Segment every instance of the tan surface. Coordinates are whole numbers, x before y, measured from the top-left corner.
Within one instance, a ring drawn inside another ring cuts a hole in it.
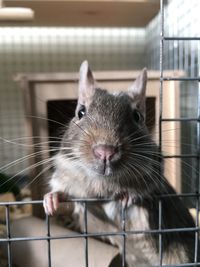
[[[84,242],[85,242],[84,238],[72,238],[74,239],[51,240],[51,246],[52,266],[61,267],[70,267],[74,266],[78,267],[85,266]],[[38,266],[40,267],[44,267],[48,266],[47,241],[27,241],[25,242],[14,242],[12,248],[13,256],[13,262],[21,267],[34,267]],[[118,252],[117,249],[100,241],[89,238],[89,267],[104,267],[109,266],[110,262]],[[47,232],[45,224],[45,221],[32,217],[21,219],[14,221],[11,228],[12,236],[18,237],[33,236],[46,236]],[[51,227],[51,235],[54,236],[73,234],[73,232],[59,226],[52,224]]]
[[[35,12],[35,19],[31,25],[54,26],[124,26],[132,26],[141,27],[146,26],[151,19],[158,13],[159,9],[159,0],[120,0],[116,1],[112,0],[104,0],[99,1],[91,0],[85,1],[81,0],[77,1],[61,0],[13,0],[4,0],[5,6],[16,7],[28,7],[32,8]]]

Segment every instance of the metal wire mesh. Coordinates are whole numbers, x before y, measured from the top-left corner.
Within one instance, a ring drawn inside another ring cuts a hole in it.
[[[197,260],[198,235],[200,228],[196,219],[196,226],[192,228],[178,228],[162,229],[161,225],[162,223],[162,198],[175,198],[179,196],[173,195],[167,194],[169,195],[163,195],[159,200],[159,225],[158,229],[150,230],[136,230],[126,231],[125,227],[126,215],[126,211],[125,207],[121,204],[121,231],[115,232],[104,232],[88,233],[87,228],[88,228],[87,215],[87,207],[88,203],[92,203],[99,202],[105,203],[111,201],[110,199],[71,199],[66,202],[75,202],[82,203],[84,210],[84,231],[81,233],[70,234],[60,235],[51,235],[50,222],[50,217],[46,214],[46,236],[37,236],[13,237],[10,228],[10,208],[14,205],[25,205],[29,204],[36,205],[42,205],[44,201],[32,201],[8,202],[0,203],[0,206],[5,206],[6,218],[6,224],[7,232],[6,237],[0,239],[0,243],[7,244],[8,264],[9,267],[12,267],[12,242],[33,241],[46,241],[47,243],[48,267],[52,267],[51,252],[51,241],[56,240],[68,239],[77,238],[83,238],[85,241],[85,247],[84,251],[85,259],[85,267],[89,266],[88,256],[90,252],[88,248],[88,238],[94,237],[94,238],[110,236],[122,236],[122,255],[121,266],[124,267],[126,266],[126,240],[127,236],[143,234],[152,234],[159,235],[159,250],[160,260],[159,265],[154,267],[158,267],[162,266],[165,267],[172,266],[176,267],[185,266],[200,266],[200,264]],[[193,263],[177,264],[170,265],[162,264],[162,234],[166,233],[181,232],[187,232],[189,231],[197,233],[197,236],[195,244],[195,257]],[[178,197],[196,197],[196,203],[200,202],[199,201],[199,194],[182,194]]]
[[[195,241],[195,245],[194,266],[199,265],[198,261],[199,231],[199,221],[198,217],[199,209],[199,183],[200,179],[199,166],[199,152],[200,138],[199,131],[200,123],[199,125],[200,119],[199,115],[200,113],[200,86],[198,83],[198,105],[197,116],[194,118],[175,118],[171,119],[167,118],[163,118],[163,81],[200,81],[199,73],[195,73],[194,69],[195,67],[194,60],[195,54],[194,50],[191,57],[193,69],[188,76],[180,78],[174,77],[164,77],[164,66],[168,65],[165,62],[166,57],[164,57],[165,51],[165,46],[169,44],[170,41],[174,41],[173,48],[177,47],[181,48],[181,45],[175,45],[175,42],[184,41],[189,43],[196,42],[200,41],[200,37],[180,36],[176,35],[171,37],[166,35],[165,26],[164,0],[160,0],[160,19],[161,23],[160,42],[160,103],[161,103],[160,107],[159,130],[159,144],[162,151],[162,126],[163,122],[168,121],[178,121],[182,123],[194,121],[197,123],[197,155],[187,155],[187,156],[196,158],[197,170],[195,179],[196,183],[195,189],[196,193],[196,218],[195,222],[196,224]],[[162,231],[159,237],[159,246],[160,262],[160,266],[162,266]],[[160,220],[161,220],[162,208],[161,204],[159,202],[159,225],[161,225]],[[172,67],[176,68],[180,67],[183,69],[184,67],[177,64]],[[184,158],[181,154],[179,158]],[[184,196],[186,197],[189,195],[187,194]],[[174,62],[177,62],[176,58]],[[183,62],[183,60],[180,61]]]

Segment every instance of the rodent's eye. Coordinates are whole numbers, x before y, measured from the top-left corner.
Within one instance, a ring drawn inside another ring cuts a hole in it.
[[[86,109],[84,105],[81,105],[81,106],[78,112],[78,116],[79,120],[86,114]]]
[[[138,110],[134,110],[133,114],[134,120],[138,123],[144,120],[143,116]]]

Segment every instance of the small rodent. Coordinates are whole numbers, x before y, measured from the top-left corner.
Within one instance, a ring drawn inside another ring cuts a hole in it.
[[[50,181],[51,192],[44,196],[44,206],[46,214],[52,214],[57,210],[60,199],[65,195],[80,198],[110,198],[114,200],[106,204],[98,204],[96,211],[91,214],[98,214],[99,210],[102,214],[97,219],[107,223],[109,229],[120,229],[121,203],[126,206],[126,230],[154,230],[159,229],[159,195],[176,194],[174,190],[163,175],[162,156],[157,145],[153,142],[145,124],[145,95],[148,70],[144,69],[139,76],[126,92],[114,93],[98,88],[87,61],[84,61],[80,68],[78,102],[75,114],[63,136],[60,149],[54,160],[55,170]],[[162,232],[162,264],[171,265],[194,262],[195,252],[195,231]],[[129,234],[126,239],[127,265],[133,267],[155,266],[160,264],[159,251],[159,235],[154,233],[144,234]],[[179,196],[161,198],[162,208],[161,229],[190,228],[195,227],[194,221],[188,210],[183,204]],[[110,237],[110,241],[121,248],[121,242],[115,237]],[[92,209],[96,209],[93,204]]]

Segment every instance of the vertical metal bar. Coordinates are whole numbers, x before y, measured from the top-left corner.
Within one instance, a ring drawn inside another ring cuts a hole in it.
[[[196,44],[197,43],[191,40],[190,43],[191,41],[191,69],[190,73],[191,77],[194,77],[195,75],[195,53],[196,49],[195,48]]]
[[[198,155],[197,160],[197,177],[198,185],[197,186],[198,190],[198,194],[200,191],[200,82],[198,82],[198,106],[197,115],[198,119],[197,124],[197,153]],[[198,76],[200,76],[200,53],[197,54],[199,54],[198,57]],[[200,49],[200,43],[199,45],[199,51]]]
[[[122,267],[125,267],[126,265],[126,222],[125,224],[126,220],[126,209],[125,204],[124,206],[122,202],[121,204],[121,226],[123,234],[122,247]]]
[[[189,67],[189,42],[185,42],[184,46],[185,44],[185,57],[184,64],[185,64],[184,68],[186,71],[186,73],[190,72],[188,71]]]
[[[10,225],[10,210],[9,205],[7,205],[5,206],[6,210],[6,224],[7,234],[7,238],[9,239],[11,238]],[[11,241],[8,241],[7,245],[8,261],[8,267],[12,267],[12,256],[11,245]]]
[[[160,111],[159,118],[159,146],[161,152],[162,150],[162,125],[163,107],[163,73],[164,55],[164,0],[160,0],[160,16],[161,24],[160,43],[160,108],[159,113]],[[159,236],[159,265],[162,266],[162,234],[160,231]],[[159,199],[159,230],[161,230],[162,226],[162,206],[161,199]]]
[[[161,24],[160,41],[160,102],[159,119],[159,146],[161,152],[162,150],[162,122],[163,104],[163,69],[164,51],[164,3],[163,1],[165,0],[160,0],[160,10]]]
[[[88,239],[87,235],[88,233],[88,229],[87,214],[87,203],[85,200],[84,205],[84,226],[85,230],[84,228],[85,240],[85,265],[86,267],[90,266],[88,264],[89,261],[88,260]]]
[[[51,244],[50,235],[51,237],[50,228],[50,218],[47,214],[46,216],[46,220],[47,230],[47,237],[49,237],[49,239],[47,241],[48,258],[48,267],[51,267]]]
[[[171,63],[171,42],[167,42],[167,51],[166,49],[167,53],[167,61],[166,68],[169,69],[170,69]]]
[[[179,68],[180,70],[184,69],[183,59],[184,57],[184,42],[183,41],[179,41]]]
[[[197,230],[195,233],[195,250],[194,259],[194,263],[197,263],[198,261],[198,253],[199,239],[198,241],[199,237],[199,233]],[[195,224],[196,222],[196,226],[198,229],[199,225],[199,218],[198,214],[199,208],[199,195],[197,195],[196,200],[196,220]]]
[[[175,40],[173,40],[173,44],[174,58],[173,56],[174,60],[174,64],[173,69],[176,70],[178,69],[179,57],[179,42]]]
[[[197,184],[197,193],[198,193],[196,201],[196,227],[199,227],[199,202],[200,184],[200,121],[198,121],[197,124],[197,151],[198,155],[197,160],[197,178],[196,176]],[[194,262],[197,263],[198,261],[199,240],[199,231],[196,231],[195,236],[195,249]],[[197,117],[200,118],[200,82],[198,82],[198,102]],[[197,70],[197,71],[198,76],[199,74],[200,76],[200,69]],[[200,55],[197,60],[200,61]],[[198,68],[199,68],[199,64],[198,63]]]
[[[162,266],[162,256],[163,252],[162,247],[162,232],[161,234],[162,226],[162,202],[160,198],[159,201],[159,223],[158,225],[160,233],[159,234],[159,266]]]

